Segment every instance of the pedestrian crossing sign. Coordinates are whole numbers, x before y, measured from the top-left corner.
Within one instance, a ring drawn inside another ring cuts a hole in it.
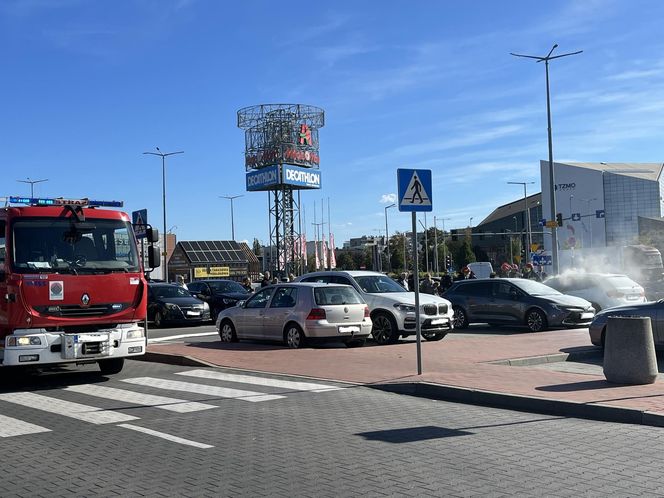
[[[398,189],[399,211],[406,212],[429,212],[433,210],[432,201],[432,191],[431,170],[417,169],[397,169]]]

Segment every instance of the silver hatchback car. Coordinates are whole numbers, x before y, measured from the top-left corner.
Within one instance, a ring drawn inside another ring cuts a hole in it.
[[[360,346],[364,344],[372,329],[372,323],[367,304],[353,287],[346,285],[333,285],[317,283],[283,283],[266,287],[258,291],[250,298],[233,307],[221,311],[217,317],[216,326],[223,342],[235,342],[241,339],[252,339],[282,341],[290,348],[302,348],[307,342],[324,341],[342,341],[349,347]]]

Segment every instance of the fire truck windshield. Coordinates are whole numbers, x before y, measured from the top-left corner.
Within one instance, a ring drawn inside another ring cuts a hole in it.
[[[75,273],[139,272],[140,267],[136,245],[130,223],[119,220],[89,220],[84,223],[76,223],[66,219],[22,218],[12,224],[12,251],[10,263],[15,273]]]

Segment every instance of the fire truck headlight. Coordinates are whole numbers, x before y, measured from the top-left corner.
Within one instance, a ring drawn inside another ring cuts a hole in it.
[[[36,336],[21,336],[17,337],[15,336],[11,336],[6,338],[6,346],[12,347],[13,346],[22,346],[41,345],[42,343],[40,337]]]
[[[126,332],[126,338],[127,340],[138,339],[145,337],[144,330],[142,329],[133,329],[135,330],[130,330]]]

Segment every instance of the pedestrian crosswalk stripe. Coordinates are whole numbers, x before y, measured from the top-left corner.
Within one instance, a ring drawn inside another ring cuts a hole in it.
[[[50,429],[49,429],[36,425],[17,419],[1,415],[0,416],[0,437],[4,438],[9,437],[46,432],[50,432]]]
[[[182,438],[165,433],[157,431],[143,427],[130,424],[119,424],[118,426],[150,435],[158,437],[174,442],[203,449],[213,448],[214,446]]]
[[[201,394],[224,398],[229,398],[252,402],[259,402],[280,399],[285,396],[265,394],[258,392],[242,390],[185,382],[163,379],[148,377],[140,377],[138,378],[120,379],[124,382],[160,389],[179,391]]]
[[[95,407],[63,400],[30,392],[0,393],[0,401],[4,401],[51,413],[57,414],[95,424],[104,424],[125,422],[131,420],[136,420],[136,417],[113,411],[105,410]]]
[[[144,406],[148,406],[180,413],[186,413],[204,410],[214,408],[218,406],[196,402],[190,402],[186,400],[148,394],[109,387],[93,385],[77,385],[68,387],[65,390],[92,396]]]
[[[293,381],[253,376],[247,375],[233,374],[222,372],[198,369],[193,371],[177,372],[178,375],[240,383],[251,384],[277,388],[294,391],[300,391],[321,392],[342,389],[342,387],[314,383]]]

